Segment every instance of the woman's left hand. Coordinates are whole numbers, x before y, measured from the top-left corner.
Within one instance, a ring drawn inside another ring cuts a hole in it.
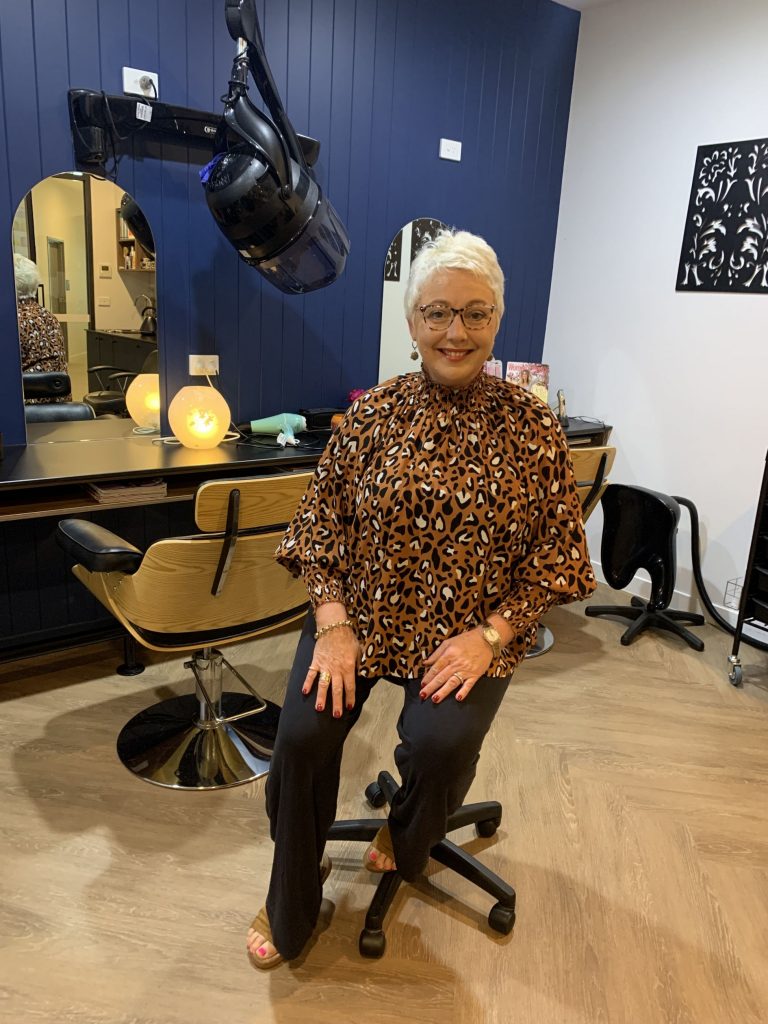
[[[456,690],[455,698],[461,701],[468,695],[477,680],[485,674],[493,659],[493,654],[489,645],[483,637],[481,628],[476,628],[452,637],[442,642],[435,652],[423,662],[428,668],[421,684],[420,694],[422,701],[431,698],[434,703],[438,703]]]

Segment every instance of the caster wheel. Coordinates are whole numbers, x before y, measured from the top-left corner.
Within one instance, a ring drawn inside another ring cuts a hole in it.
[[[743,679],[743,673],[741,665],[734,665],[728,677],[731,684],[738,687],[742,685]]]
[[[495,818],[482,821],[476,823],[475,828],[477,836],[484,838],[492,837],[495,834],[500,823],[500,819]]]
[[[386,802],[386,799],[384,794],[377,782],[373,782],[365,788],[365,796],[370,806],[374,808],[382,808]]]
[[[515,910],[498,902],[490,911],[488,919],[489,926],[494,930],[503,934],[509,934],[513,929],[515,922]]]
[[[386,946],[386,939],[383,931],[369,931],[363,930],[360,935],[359,940],[359,951],[362,956],[369,958],[379,958],[383,956]]]

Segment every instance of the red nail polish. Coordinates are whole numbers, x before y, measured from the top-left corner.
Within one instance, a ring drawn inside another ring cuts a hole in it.
[[[322,711],[323,709],[323,705],[318,703],[317,705],[316,703],[316,710],[318,711]]]
[[[341,711],[337,710],[334,710],[333,715],[334,718],[340,718],[341,716]]]
[[[346,705],[346,709],[349,711],[353,710],[354,706],[354,704],[350,703]]]
[[[421,692],[420,695],[420,699],[423,701],[427,699],[428,695],[426,692]]]
[[[464,699],[462,694],[457,694],[456,699],[457,701],[461,701]]]
[[[440,699],[438,695],[436,693],[432,698],[433,703],[438,703]]]

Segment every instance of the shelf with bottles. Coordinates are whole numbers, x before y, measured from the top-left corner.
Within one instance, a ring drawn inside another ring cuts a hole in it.
[[[120,272],[154,272],[156,268],[155,258],[143,248],[117,210],[116,214],[117,236],[117,267]]]

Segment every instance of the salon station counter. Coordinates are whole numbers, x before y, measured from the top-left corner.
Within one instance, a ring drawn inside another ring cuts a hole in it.
[[[57,423],[32,423],[27,425],[28,445],[6,448],[0,467],[0,522],[25,518],[80,513],[105,507],[87,494],[86,483],[121,483],[161,478],[167,486],[166,502],[191,500],[198,485],[210,478],[291,471],[315,466],[326,437],[317,441],[311,437],[298,446],[283,449],[265,439],[260,443],[225,443],[212,450],[200,451],[162,442],[154,436],[134,434],[130,419],[103,419]],[[119,503],[109,502],[109,508],[120,507]]]
[[[155,436],[134,434],[131,420],[102,418],[92,421],[27,424],[27,446],[6,447],[0,465],[0,662],[95,641],[117,635],[115,621],[72,576],[70,563],[56,541],[57,520],[72,516],[91,519],[144,550],[159,538],[197,533],[193,515],[195,490],[205,480],[302,471],[315,467],[327,437],[306,435],[298,447],[279,448],[266,437],[258,443],[225,443],[213,450],[198,451],[161,443]],[[89,493],[88,484],[125,484],[159,479],[165,483],[165,497],[140,495],[132,500],[100,503]]]

